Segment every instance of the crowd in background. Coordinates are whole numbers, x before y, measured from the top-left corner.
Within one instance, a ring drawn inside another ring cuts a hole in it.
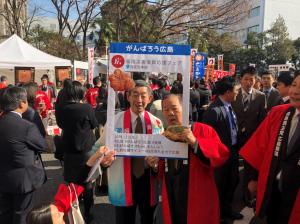
[[[213,176],[217,189],[220,207],[220,222],[225,224],[229,220],[243,219],[243,215],[233,209],[233,197],[238,183],[242,180],[243,190],[243,197],[245,205],[255,208],[255,202],[256,196],[258,201],[258,219],[267,216],[268,224],[285,224],[292,213],[292,209],[296,199],[296,193],[287,195],[290,201],[284,201],[281,186],[287,158],[281,157],[271,183],[270,177],[261,177],[260,169],[262,161],[258,165],[248,152],[258,137],[254,134],[261,124],[269,127],[266,120],[275,115],[273,108],[279,105],[288,105],[292,102],[292,107],[298,108],[295,103],[299,100],[300,89],[297,77],[300,72],[282,72],[276,77],[272,71],[265,70],[260,75],[254,67],[249,66],[242,71],[240,76],[225,77],[215,82],[207,82],[203,79],[195,80],[191,79],[189,92],[190,98],[189,119],[192,125],[200,122],[208,125],[213,128],[221,141],[220,147],[226,146],[230,154],[214,171]],[[94,145],[103,137],[107,118],[108,94],[107,83],[99,77],[93,78],[93,85],[89,84],[83,86],[80,82],[69,79],[64,80],[62,89],[57,93],[54,83],[50,83],[48,75],[42,75],[40,86],[35,83],[20,84],[17,88],[9,84],[6,76],[1,76],[0,91],[0,142],[1,148],[5,148],[6,144],[10,144],[10,150],[16,153],[23,148],[19,144],[12,145],[5,137],[14,139],[14,128],[18,134],[17,141],[23,142],[37,158],[41,163],[40,154],[46,147],[43,138],[47,137],[46,127],[48,111],[55,110],[56,122],[62,132],[61,136],[55,138],[57,159],[63,160],[64,180],[68,183],[73,183],[83,186],[84,219],[88,224],[92,219],[90,210],[93,205],[95,182],[84,182],[80,171],[86,169],[86,164],[99,148]],[[31,208],[33,192],[45,182],[46,178],[41,165],[36,170],[31,169],[34,174],[26,174],[27,170],[20,171],[29,163],[26,159],[18,157],[10,164],[0,161],[0,179],[13,181],[10,183],[0,184],[0,197],[5,198],[5,205],[9,205],[3,213],[7,212],[6,220],[14,220],[14,223],[25,223],[26,215]],[[183,95],[182,74],[178,73],[176,80],[170,84],[167,76],[161,75],[149,78],[142,74],[134,74],[133,78],[138,81],[145,80],[147,85],[141,84],[141,87],[151,88],[149,100],[145,106],[145,111],[161,120],[165,129],[170,122],[163,107],[171,95]],[[133,93],[124,91],[116,94],[115,114],[126,112],[133,107]],[[299,168],[290,168],[289,172],[293,172],[297,180],[283,179],[287,182],[300,187]],[[188,215],[182,211],[176,211],[171,206],[171,223],[192,223],[186,220],[182,222],[174,213]],[[244,153],[243,168],[243,179],[239,181],[240,150]],[[110,153],[101,165],[106,168],[110,166],[114,159],[114,153]],[[150,159],[146,168],[155,173],[157,164]],[[272,189],[267,196],[258,189],[270,184],[275,185],[263,189]],[[194,156],[205,163],[207,155],[198,155],[196,146]],[[14,157],[4,150],[0,150],[1,158]],[[34,176],[40,180],[30,186],[30,175]],[[117,210],[121,218],[127,219],[123,210]],[[297,120],[291,133],[298,132]],[[290,209],[281,216],[279,212],[285,209],[282,205]],[[132,181],[139,186],[139,177],[134,177]],[[192,150],[195,143],[189,139]],[[3,128],[7,128],[8,135],[3,133]],[[148,221],[142,219],[142,223],[153,223]],[[14,111],[13,115],[7,116],[10,111]],[[289,141],[294,138],[290,133]],[[299,142],[299,137],[292,141]],[[264,139],[266,146],[268,136]],[[299,155],[299,147],[295,150]],[[104,185],[108,184],[104,177]],[[7,189],[13,185],[18,187]],[[281,118],[276,122],[281,124]],[[139,207],[140,212],[146,212]],[[295,92],[290,92],[293,87]],[[174,172],[179,172],[176,167]],[[276,141],[274,138],[268,141]],[[4,207],[3,202],[0,211]],[[269,129],[264,132],[273,131]],[[268,201],[264,200],[268,196]],[[150,215],[145,213],[145,217]]]

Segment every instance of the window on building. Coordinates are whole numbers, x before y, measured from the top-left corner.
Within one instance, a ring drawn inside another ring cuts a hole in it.
[[[260,6],[256,7],[250,10],[249,17],[251,18],[256,17],[260,15]]]
[[[253,32],[258,33],[259,31],[259,25],[257,25],[247,28],[247,33]]]

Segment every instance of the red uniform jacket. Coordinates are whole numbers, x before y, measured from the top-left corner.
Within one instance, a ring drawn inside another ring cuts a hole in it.
[[[52,107],[48,97],[46,93],[42,91],[37,91],[36,94],[34,105],[34,109],[37,110],[40,108],[40,104],[44,104],[45,106],[43,111],[41,111],[41,116],[42,118],[46,118],[47,117],[47,113]]]
[[[91,88],[87,90],[86,95],[87,96],[85,96],[88,103],[94,108],[96,108],[97,104],[96,98],[98,97],[99,92],[99,88]]]
[[[289,103],[281,106],[274,107],[263,122],[245,145],[240,151],[240,155],[248,162],[257,170],[259,171],[258,184],[257,191],[256,214],[260,215],[262,209],[262,205],[266,196],[268,192],[268,180],[271,172],[275,172],[271,168],[271,161],[272,163],[276,142],[277,144],[277,137],[283,120],[285,116],[287,111],[290,107]],[[293,207],[293,210],[291,211],[288,224],[300,224],[300,187]],[[300,161],[298,162],[299,166],[300,166]]]
[[[221,166],[228,158],[230,153],[226,146],[221,142],[216,132],[210,127],[201,123],[194,123],[193,132],[198,141],[200,149],[201,149],[205,157],[210,160],[210,166],[206,165],[197,157],[191,152],[189,152],[189,176],[188,193],[187,224],[219,224],[220,222],[219,202],[217,189],[215,184],[213,171],[215,167]],[[172,223],[166,186],[165,179],[163,176],[162,197],[163,219],[165,224],[172,224]]]

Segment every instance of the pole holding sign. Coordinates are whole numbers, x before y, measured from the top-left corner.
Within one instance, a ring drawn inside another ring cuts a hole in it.
[[[94,48],[88,48],[88,66],[89,70],[88,81],[89,84],[93,84],[94,67]]]

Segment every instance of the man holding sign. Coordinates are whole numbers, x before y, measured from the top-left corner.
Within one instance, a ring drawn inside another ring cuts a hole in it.
[[[116,224],[135,224],[136,209],[138,206],[142,224],[152,224],[154,211],[156,207],[158,199],[156,178],[158,170],[158,158],[154,157],[122,157],[118,157],[108,171],[108,180],[109,196],[110,202],[116,207]],[[159,134],[163,132],[162,122],[157,118],[145,110],[145,109],[152,99],[152,91],[148,84],[142,80],[136,80],[133,88],[129,90],[127,98],[130,104],[130,108],[126,111],[121,112],[115,116],[115,125],[114,130],[119,133],[153,134]],[[100,144],[102,145],[106,144],[104,140],[106,135],[106,126],[104,132],[100,139]]]
[[[162,203],[164,224],[219,224],[220,220],[219,215],[219,209],[218,194],[214,180],[213,171],[215,167],[219,167],[226,161],[229,156],[229,152],[225,145],[220,140],[216,132],[209,126],[197,122],[193,124],[192,128],[182,127],[182,101],[181,96],[170,94],[163,99],[162,104],[162,109],[164,118],[168,127],[164,135],[170,139],[188,143],[188,149],[189,151],[188,160],[169,159],[165,161],[164,168],[163,182],[162,193]]]

